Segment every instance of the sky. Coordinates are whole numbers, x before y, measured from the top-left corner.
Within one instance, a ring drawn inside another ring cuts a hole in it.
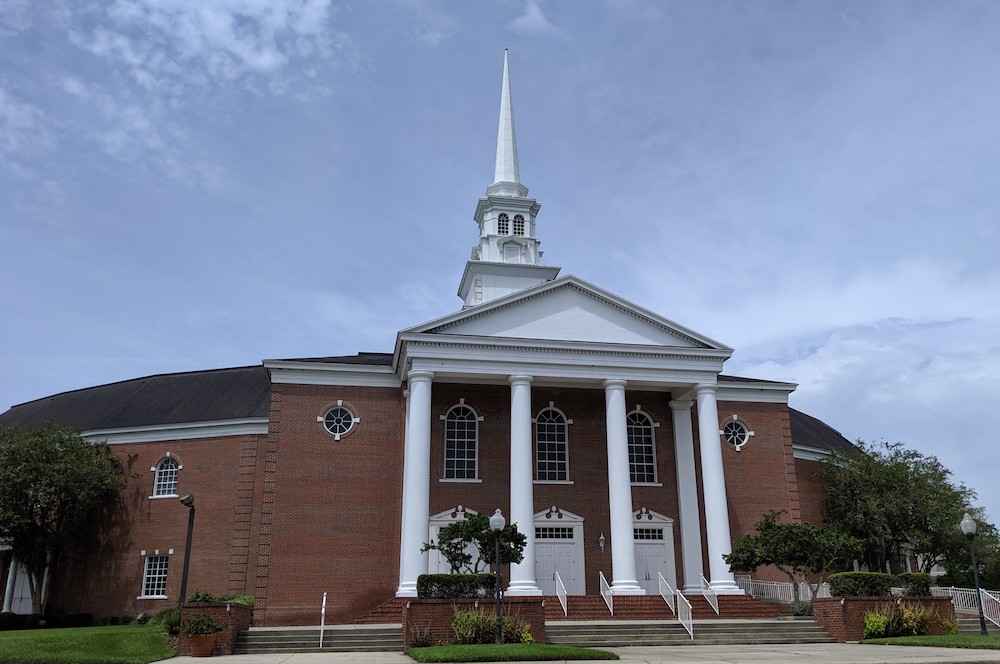
[[[1000,409],[1000,202],[1000,2],[812,1],[458,0],[114,0],[0,0],[0,409],[52,394],[146,375],[256,364],[265,359],[391,352],[397,331],[460,309],[457,285],[478,233],[471,214],[493,175],[503,51],[508,47],[522,181],[542,204],[537,227],[547,262],[736,349],[725,373],[800,384],[789,403],[855,439],[898,441],[940,460],[975,491],[995,524],[1000,517],[994,418]]]

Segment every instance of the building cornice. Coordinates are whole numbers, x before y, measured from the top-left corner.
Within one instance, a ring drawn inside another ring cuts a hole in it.
[[[789,396],[798,386],[794,383],[754,381],[750,382],[730,382],[721,377],[718,383],[717,401],[787,404]]]
[[[803,445],[793,444],[793,455],[794,459],[813,461],[826,461],[832,454],[830,450],[812,447]]]
[[[290,360],[278,360],[276,361],[264,361],[264,367],[268,370],[272,384],[336,385],[345,386],[376,387],[400,387],[401,381],[393,366],[374,366],[318,362],[314,361],[306,362]]]
[[[80,434],[88,441],[104,441],[110,444],[119,444],[223,437],[249,435],[267,435],[269,419],[262,417],[199,422],[178,423],[97,429],[84,431]]]

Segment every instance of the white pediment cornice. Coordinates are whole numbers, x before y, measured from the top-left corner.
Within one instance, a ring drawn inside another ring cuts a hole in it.
[[[611,342],[629,341],[652,346],[679,346],[693,349],[722,351],[730,356],[731,348],[628,301],[572,275],[567,275],[525,290],[472,307],[406,330],[400,334],[501,336],[556,340]],[[550,303],[556,311],[551,315],[543,318],[536,314],[545,314]],[[518,309],[526,315],[518,318]],[[588,322],[601,324],[588,327]],[[582,338],[572,338],[574,332]]]

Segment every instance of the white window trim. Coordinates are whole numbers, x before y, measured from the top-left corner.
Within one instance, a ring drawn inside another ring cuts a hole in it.
[[[554,402],[550,401],[548,405],[539,410],[535,417],[531,421],[534,426],[533,436],[534,452],[534,483],[541,484],[572,484],[571,476],[571,453],[569,441],[569,426],[573,424],[573,420],[567,417],[564,411],[554,406]],[[553,410],[562,416],[565,429],[565,438],[566,458],[565,463],[567,480],[561,480],[539,479],[538,458],[538,439],[537,416],[547,410]]]
[[[655,430],[660,426],[648,412],[644,411],[641,406],[637,404],[633,410],[626,414],[626,425],[628,425],[628,417],[633,414],[637,413],[646,417],[651,425],[652,451],[653,460],[652,463],[654,480],[651,482],[631,482],[631,486],[663,486],[658,477],[658,468],[656,448],[656,439]],[[631,463],[629,464],[630,479],[632,472]]]
[[[481,482],[479,471],[480,449],[480,430],[479,423],[484,421],[484,417],[474,408],[466,403],[464,398],[460,398],[459,403],[451,406],[445,414],[440,416],[440,420],[444,422],[444,463],[442,469],[443,474],[447,474],[448,450],[448,429],[447,425],[448,417],[455,409],[461,407],[469,409],[472,413],[474,417],[475,426],[475,459],[474,476],[470,478],[454,478],[444,477],[439,480],[443,482],[474,483]]]
[[[149,572],[149,562],[151,558],[165,558],[167,563],[167,574],[163,575],[164,588],[166,587],[167,575],[169,572],[169,566],[170,558],[173,553],[173,549],[169,549],[166,554],[160,553],[160,550],[155,550],[151,553],[141,549],[140,554],[143,560],[143,569],[140,593],[146,589]],[[135,598],[144,600],[155,599],[160,600],[169,598],[166,594],[152,595],[141,594]]]

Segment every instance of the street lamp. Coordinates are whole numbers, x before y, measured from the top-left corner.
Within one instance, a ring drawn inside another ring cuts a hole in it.
[[[506,525],[506,520],[498,507],[489,521],[491,530],[494,534],[495,549],[496,580],[495,585],[496,615],[496,645],[502,644],[501,591],[500,564],[500,536]]]
[[[181,584],[180,595],[178,602],[178,609],[182,609],[186,592],[188,578],[192,538],[195,513],[194,498],[192,494],[188,494],[179,498],[179,502],[183,505],[189,508],[189,512],[184,561]]]
[[[984,614],[978,569],[975,554],[973,541],[976,534],[977,524],[975,520],[966,512],[960,524],[961,531],[968,539],[977,598],[978,602],[980,625],[981,628],[980,633],[983,637],[987,635],[987,629]]]

